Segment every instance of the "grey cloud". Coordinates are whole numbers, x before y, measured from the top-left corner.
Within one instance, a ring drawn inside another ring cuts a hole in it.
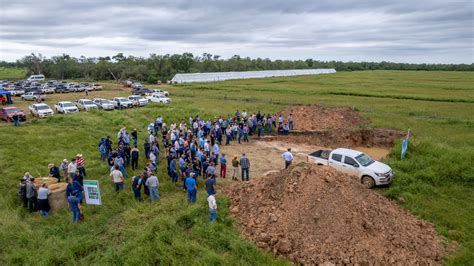
[[[262,51],[262,57],[278,58],[283,55],[288,58],[292,57],[288,51],[293,51],[293,58],[326,57],[342,60],[362,60],[376,56],[375,60],[397,60],[401,57],[408,62],[460,62],[473,63],[473,5],[471,1],[404,1],[372,0],[360,1],[264,0],[214,1],[210,0],[196,1],[156,1],[148,0],[134,1],[124,0],[82,1],[54,0],[46,1],[4,1],[0,14],[0,57],[13,60],[27,53],[47,51],[42,53],[49,55],[65,53],[95,56],[99,49],[109,53],[122,52],[138,52],[137,56],[144,56],[155,51],[153,47],[158,47],[166,53],[181,52],[185,49],[199,53],[208,52],[229,56],[233,54],[252,55]],[[22,44],[25,49],[16,51],[10,47],[3,44]],[[121,41],[112,44],[104,42],[103,37]],[[416,54],[416,57],[402,57]],[[95,38],[100,42],[89,41]]]

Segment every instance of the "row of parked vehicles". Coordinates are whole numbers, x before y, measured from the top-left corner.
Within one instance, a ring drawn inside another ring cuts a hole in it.
[[[9,91],[12,96],[20,96],[24,99],[23,95],[27,98],[31,97],[36,99],[39,95],[43,94],[64,93],[94,91],[102,90],[102,86],[98,84],[94,83],[68,83],[64,81],[56,81],[52,80],[45,83],[39,83],[38,81],[24,80],[14,82],[6,81],[0,82],[0,86],[2,90]]]
[[[144,106],[152,102],[157,102],[167,104],[171,103],[171,100],[161,95],[156,96],[160,96],[159,100],[152,100],[139,95],[131,95],[127,97],[116,97],[110,100],[102,98],[94,98],[93,100],[87,99],[80,99],[76,102],[65,101],[61,101],[54,105],[54,108],[57,113],[67,114],[82,111],[88,111],[96,109],[108,110],[123,109]],[[29,110],[32,115],[41,118],[47,117],[53,115],[54,113],[53,109],[44,103],[37,103],[29,106]]]

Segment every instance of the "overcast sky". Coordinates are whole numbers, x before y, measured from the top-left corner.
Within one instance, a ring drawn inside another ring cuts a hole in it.
[[[428,1],[420,0],[401,1],[393,0],[359,0],[355,1],[335,0],[242,0],[202,1],[102,0],[69,1],[65,0],[0,0],[0,60],[13,61],[30,53],[41,53],[47,57],[64,53],[76,56],[96,57],[116,54],[122,52],[126,55],[147,56],[151,53],[161,54],[191,52],[197,56],[205,52],[220,55],[226,58],[235,55],[276,59],[306,59],[354,61],[376,61],[444,63],[474,63],[474,57],[474,7],[473,0],[432,0]]]

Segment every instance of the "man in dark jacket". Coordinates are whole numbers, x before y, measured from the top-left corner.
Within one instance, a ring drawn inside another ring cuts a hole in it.
[[[27,208],[28,206],[28,200],[26,196],[26,185],[27,181],[25,177],[23,177],[20,182],[19,187],[18,194],[20,202],[22,203],[24,208]]]
[[[49,171],[49,176],[54,177],[58,179],[58,182],[60,182],[60,171],[58,167],[53,164],[55,163],[51,163],[48,165]]]
[[[28,207],[30,212],[34,212],[37,211],[37,193],[36,188],[34,182],[34,178],[32,178],[27,182],[26,187],[26,195],[28,203]]]
[[[131,151],[131,158],[132,170],[134,170],[138,168],[139,152],[139,148],[138,150],[137,145],[135,145],[133,149]]]

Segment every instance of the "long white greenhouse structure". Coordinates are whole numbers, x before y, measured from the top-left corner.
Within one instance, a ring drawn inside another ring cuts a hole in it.
[[[277,70],[255,71],[231,72],[217,72],[199,73],[181,74],[177,74],[172,78],[171,83],[207,82],[212,82],[228,80],[239,79],[261,78],[274,77],[296,76],[303,75],[308,75],[329,74],[336,73],[336,69],[294,69],[292,70]]]

